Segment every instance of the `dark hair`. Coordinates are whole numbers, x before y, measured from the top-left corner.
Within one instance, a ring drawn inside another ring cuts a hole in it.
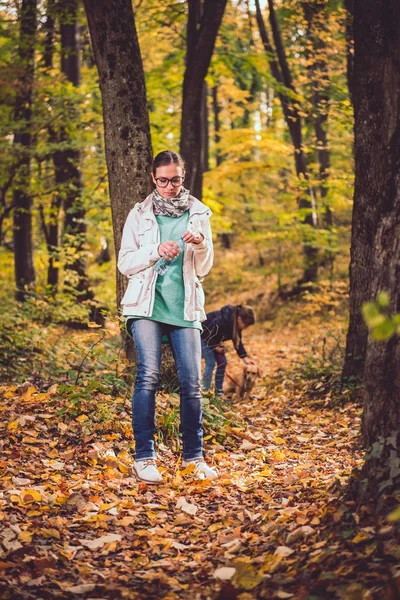
[[[184,170],[185,166],[183,159],[178,153],[169,150],[165,150],[157,154],[153,161],[153,174],[155,175],[158,167],[165,166],[172,164],[180,165]]]
[[[253,307],[252,307],[248,305],[243,306],[238,304],[237,309],[237,317],[241,317],[242,320],[246,326],[249,326],[254,324],[256,320],[256,316]]]

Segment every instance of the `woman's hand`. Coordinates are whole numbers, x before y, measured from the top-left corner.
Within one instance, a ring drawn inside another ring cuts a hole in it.
[[[242,359],[245,364],[250,364],[254,365],[255,364],[253,360],[252,361],[249,357],[245,357]]]
[[[189,231],[186,231],[182,236],[182,237],[186,243],[191,243],[198,244],[202,242],[204,238],[203,234],[199,232],[193,233]]]
[[[159,255],[167,260],[171,260],[177,257],[180,253],[179,247],[176,241],[167,240],[158,246],[158,251]]]

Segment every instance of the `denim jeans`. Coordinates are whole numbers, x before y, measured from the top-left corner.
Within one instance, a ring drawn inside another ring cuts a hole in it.
[[[223,384],[226,370],[227,360],[224,353],[218,353],[207,345],[206,341],[202,338],[202,355],[205,361],[205,368],[203,376],[203,390],[206,391],[210,390],[212,382],[212,378],[215,364],[217,364],[215,379],[215,390],[216,394],[223,394]]]
[[[162,336],[166,333],[175,360],[180,388],[180,431],[183,442],[183,460],[190,460],[196,458],[203,457],[202,444],[203,437],[202,426],[201,365],[201,350],[200,333],[199,329],[173,326],[154,321],[143,319],[132,320],[131,330],[137,354],[137,372],[132,400],[132,406],[133,416],[132,420],[135,443],[135,460],[141,460],[155,457],[154,443],[155,421],[155,397],[160,378]]]

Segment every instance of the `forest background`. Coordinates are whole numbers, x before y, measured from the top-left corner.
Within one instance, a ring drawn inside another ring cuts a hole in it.
[[[357,343],[366,347],[360,297],[371,302],[363,311],[383,341],[395,334],[398,321],[384,314],[391,298],[382,294],[375,304],[376,293],[358,297],[357,316],[353,318],[353,353],[346,353],[354,178],[354,131],[353,97],[354,70],[353,21],[342,0],[133,1],[134,21],[144,68],[151,146],[134,149],[137,184],[133,194],[114,207],[107,178],[125,182],[127,169],[111,169],[104,142],[102,93],[98,49],[93,52],[94,21],[88,25],[83,4],[74,0],[1,2],[0,256],[3,284],[0,316],[0,378],[3,380],[5,425],[12,445],[4,449],[11,460],[13,444],[24,440],[34,448],[39,432],[23,437],[13,398],[44,401],[65,426],[82,425],[81,440],[102,436],[121,451],[113,468],[126,476],[127,444],[130,445],[129,396],[134,367],[125,359],[118,308],[124,284],[116,272],[114,239],[117,243],[127,212],[146,190],[151,153],[180,148],[188,164],[189,187],[213,210],[215,266],[204,283],[208,311],[227,303],[253,304],[258,314],[257,334],[251,347],[266,370],[255,400],[266,400],[279,389],[292,398],[311,398],[316,407],[349,412],[349,423],[360,418],[360,371],[354,359]],[[214,24],[215,46],[212,43],[200,97],[194,102],[195,127],[185,116],[185,81],[203,57],[196,44],[201,39],[202,23]],[[380,458],[367,474],[379,483],[378,508],[383,490],[391,491],[400,472],[398,453],[392,456],[387,432],[371,457]],[[177,451],[177,406],[173,379],[165,382],[161,398],[165,411],[159,424],[159,442]],[[246,415],[234,415],[217,404],[205,405],[207,435],[217,452],[219,444],[228,442],[235,420]],[[382,531],[380,522],[372,536],[369,507],[355,520],[363,533],[351,528],[355,541],[381,548],[382,535],[391,538],[387,555],[392,561],[399,548],[392,543],[392,525]],[[243,583],[235,569],[234,590],[251,590],[279,563],[262,569],[246,566],[251,582]],[[274,367],[282,346],[292,340],[298,351],[284,369]],[[119,159],[126,153],[133,133],[121,125]],[[26,490],[17,497],[21,510],[41,500]],[[389,593],[398,587],[398,577],[384,567]],[[104,449],[91,449],[93,461],[104,464]],[[347,596],[365,598],[363,584]],[[240,421],[236,435],[251,444]],[[357,462],[356,496],[363,498]],[[66,507],[67,485],[56,503]],[[219,598],[238,596],[222,586]],[[32,541],[27,532],[12,544]],[[121,27],[111,14],[107,26]],[[5,459],[3,466],[6,480],[11,471]],[[375,431],[369,442],[376,442],[382,431]],[[388,496],[391,510],[398,496]],[[84,2],[90,15],[91,0]]]

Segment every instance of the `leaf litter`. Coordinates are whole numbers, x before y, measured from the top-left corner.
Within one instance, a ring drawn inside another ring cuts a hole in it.
[[[43,598],[130,598],[248,600],[252,598],[339,599],[347,600],[396,599],[400,593],[400,549],[396,518],[378,521],[368,505],[360,505],[346,491],[350,479],[363,462],[359,436],[361,407],[348,402],[332,402],[329,393],[309,400],[306,387],[299,386],[292,370],[309,347],[310,335],[318,335],[319,325],[310,319],[306,325],[290,325],[271,332],[250,332],[246,342],[252,356],[256,357],[264,375],[247,401],[208,406],[205,429],[207,461],[218,466],[221,478],[214,482],[195,479],[192,469],[181,469],[176,441],[166,435],[158,437],[160,468],[164,478],[161,486],[148,486],[132,477],[132,436],[125,398],[106,396],[97,390],[80,407],[80,411],[59,413],[66,400],[54,384],[45,393],[31,385],[0,387],[1,430],[0,555],[0,593],[3,600]],[[93,418],[97,402],[124,407],[117,418],[112,413],[99,422]],[[160,392],[157,411],[168,410],[177,399]],[[229,357],[229,369],[238,368],[232,353]]]

